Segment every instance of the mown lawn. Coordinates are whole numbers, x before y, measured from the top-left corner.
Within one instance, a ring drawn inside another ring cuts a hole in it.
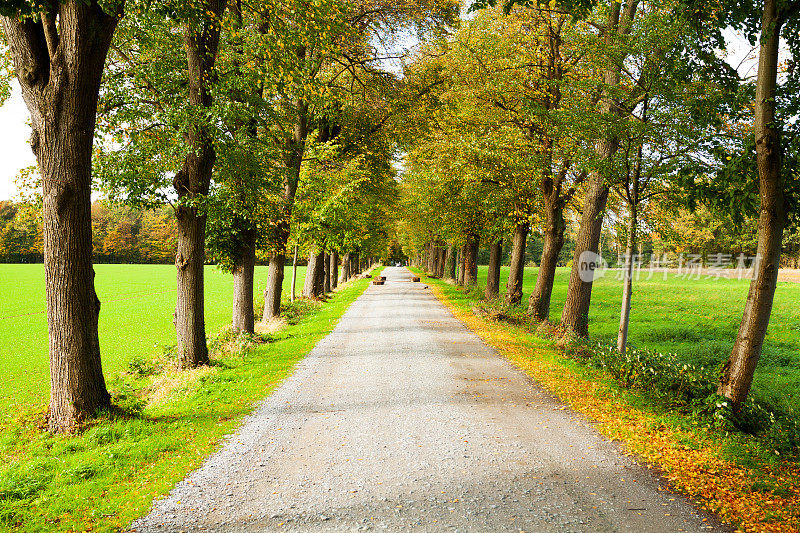
[[[727,359],[739,326],[750,281],[733,279],[688,279],[672,275],[665,280],[662,273],[654,274],[650,280],[644,271],[640,280],[635,281],[629,337],[632,346],[676,354],[690,363],[716,368]],[[763,353],[756,374],[753,389],[757,395],[773,403],[800,407],[800,284],[779,283]],[[615,345],[619,321],[622,285],[615,271],[611,271],[594,283],[590,316],[590,335],[593,340]],[[558,322],[566,296],[569,269],[558,269],[551,305],[551,320]],[[523,305],[527,305],[527,300],[535,284],[537,268],[525,268]],[[509,268],[503,268],[501,274],[501,292],[505,291]],[[479,267],[479,285],[485,285],[487,267]]]
[[[133,358],[150,357],[175,344],[175,330],[172,322],[175,303],[175,267],[171,265],[96,265],[96,290],[101,301],[100,328],[101,357],[106,378],[113,376],[124,370]],[[0,265],[0,346],[0,412],[6,412],[45,401],[49,394],[49,372],[46,309],[43,265]],[[231,320],[232,276],[208,265],[206,272],[205,312],[207,333],[210,337]],[[266,287],[267,267],[256,267],[256,300]],[[291,266],[285,275],[284,290],[288,291],[291,278]],[[298,286],[302,288],[305,266],[298,269]]]
[[[173,330],[171,320],[174,290],[167,285],[174,275],[169,267],[98,267],[98,285],[105,304],[106,321],[100,325],[107,382],[116,407],[74,436],[52,436],[41,428],[47,398],[46,383],[37,370],[48,360],[34,344],[30,354],[33,373],[21,372],[13,383],[4,382],[5,391],[23,391],[29,384],[38,386],[40,392],[24,396],[32,403],[7,411],[0,419],[0,531],[48,532],[53,531],[125,531],[132,521],[147,512],[154,497],[162,495],[218,448],[221,437],[233,431],[244,416],[290,374],[298,361],[334,328],[340,317],[369,284],[367,279],[349,282],[324,303],[299,300],[284,311],[288,324],[274,333],[249,337],[235,337],[226,332],[212,341],[211,366],[189,371],[178,371],[170,366],[159,345],[172,343]],[[209,269],[206,317],[210,334],[229,321],[231,277]],[[36,275],[31,267],[19,269],[16,274],[35,286]],[[257,274],[262,286],[267,269],[260,268]],[[2,333],[10,339],[20,337],[5,328]],[[13,364],[3,360],[4,369]],[[20,301],[15,309],[25,309]]]

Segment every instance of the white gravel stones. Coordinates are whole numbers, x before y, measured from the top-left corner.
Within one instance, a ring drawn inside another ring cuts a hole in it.
[[[312,351],[291,377],[258,407],[221,449],[163,499],[155,501],[150,514],[132,524],[133,531],[408,531],[701,531],[724,530],[715,519],[696,510],[691,504],[665,490],[656,476],[620,453],[617,446],[603,439],[589,423],[554,400],[470,332],[403,268],[386,268],[387,284],[369,287],[347,312],[335,330]]]

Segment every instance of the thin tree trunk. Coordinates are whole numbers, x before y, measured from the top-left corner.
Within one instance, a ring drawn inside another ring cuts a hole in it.
[[[270,255],[267,285],[265,292],[265,305],[262,320],[265,324],[274,319],[280,317],[281,311],[281,299],[283,282],[285,274],[285,254],[278,252],[272,252]]]
[[[455,246],[449,244],[446,251],[446,255],[444,263],[444,273],[443,277],[450,280],[456,280],[456,268],[457,266]]]
[[[100,304],[95,291],[92,257],[91,213],[91,160],[99,90],[106,56],[121,13],[106,14],[94,1],[55,3],[57,11],[45,13],[37,20],[0,17],[24,99],[31,116],[32,135],[30,144],[37,161],[43,187],[43,236],[50,366],[50,397],[48,424],[51,433],[74,432],[83,420],[95,415],[98,409],[108,406],[110,401],[102,370],[98,333]]]
[[[524,273],[526,244],[529,228],[527,222],[516,224],[512,238],[512,245],[510,263],[510,269],[506,292],[505,302],[509,305],[518,305],[522,299],[522,290]]]
[[[436,274],[439,279],[443,279],[445,276],[445,271],[446,249],[444,246],[439,246],[438,249],[439,258],[438,261],[438,270]]]
[[[500,277],[500,270],[502,255],[502,239],[501,239],[491,245],[488,271],[487,276],[487,282],[485,291],[485,295],[487,299],[497,298],[499,295]]]
[[[460,247],[458,254],[458,266],[457,279],[456,281],[457,285],[464,286],[465,284],[465,262],[466,254],[465,252],[466,248],[466,244]]]
[[[295,245],[294,248],[293,261],[291,281],[290,296],[290,302],[294,303],[296,294],[297,269],[298,251],[298,245]]]
[[[618,331],[617,348],[620,353],[624,355],[626,352],[630,314],[631,304],[633,289],[633,256],[636,245],[637,238],[636,234],[638,221],[638,199],[634,198],[630,206],[630,216],[623,276],[623,292],[620,319],[620,323]]]
[[[338,285],[339,265],[339,260],[338,251],[332,251],[330,255],[330,280],[332,289],[336,289]]]
[[[254,275],[256,256],[255,244],[256,232],[252,229],[242,231],[243,240],[237,252],[233,270],[234,286],[233,297],[232,326],[233,330],[245,333],[254,333]]]
[[[777,0],[764,0],[754,124],[759,180],[760,208],[758,230],[757,261],[739,331],[730,356],[723,369],[718,388],[718,393],[730,399],[737,410],[742,405],[748,396],[770,318],[780,263],[782,238],[787,216],[782,168],[782,147],[779,132],[775,124],[775,98],[781,23],[778,14]]]

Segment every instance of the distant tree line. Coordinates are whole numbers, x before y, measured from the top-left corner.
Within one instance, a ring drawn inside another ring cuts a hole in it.
[[[93,254],[95,263],[131,263],[170,264],[174,263],[177,247],[176,227],[174,212],[171,208],[163,207],[156,209],[142,210],[119,205],[111,205],[101,202],[94,202],[91,209]],[[37,205],[10,201],[0,201],[0,263],[41,263],[43,259],[43,234],[41,209]]]

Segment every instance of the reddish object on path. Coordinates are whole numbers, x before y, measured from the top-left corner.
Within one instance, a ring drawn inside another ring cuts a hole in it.
[[[386,282],[382,279],[374,279],[372,282],[373,285],[382,285]]]
[[[412,282],[420,282],[420,277],[412,277]]]

